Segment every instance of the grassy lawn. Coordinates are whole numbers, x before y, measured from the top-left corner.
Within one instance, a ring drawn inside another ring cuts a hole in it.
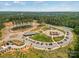
[[[56,42],[61,40],[65,37],[63,36],[59,37],[54,37],[54,39],[53,37],[54,41],[56,41]]]
[[[52,42],[52,38],[47,36],[44,34],[39,33],[39,34],[34,35],[33,34],[32,39],[39,41],[46,42]]]

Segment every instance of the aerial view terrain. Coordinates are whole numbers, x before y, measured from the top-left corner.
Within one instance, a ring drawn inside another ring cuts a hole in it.
[[[35,2],[30,1],[26,2],[26,1],[19,2],[9,1],[3,2],[0,1],[0,33],[0,58],[78,58],[79,56],[79,14],[77,6],[79,6],[79,2],[59,2],[51,1],[53,2],[45,1],[47,2],[41,1],[43,2],[39,1],[38,2],[34,1]]]

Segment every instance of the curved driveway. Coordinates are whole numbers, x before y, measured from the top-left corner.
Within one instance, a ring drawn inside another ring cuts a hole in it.
[[[36,41],[28,37],[26,37],[27,42],[26,40],[27,45],[30,44],[32,44],[33,47],[38,49],[45,50],[53,50],[58,48],[62,46],[63,47],[67,45],[71,42],[73,36],[71,30],[69,28],[65,27],[62,27],[50,26],[53,27],[63,30],[64,30],[65,34],[64,38],[60,41],[56,42],[44,42]],[[42,45],[41,46],[41,44],[42,44]]]

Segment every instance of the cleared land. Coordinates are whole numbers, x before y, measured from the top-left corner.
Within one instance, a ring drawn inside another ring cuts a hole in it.
[[[31,25],[23,25],[25,26],[20,26],[12,28],[12,30],[21,30],[32,27]]]
[[[15,45],[19,46],[24,45],[24,42],[23,42],[19,40],[11,40],[10,42]]]

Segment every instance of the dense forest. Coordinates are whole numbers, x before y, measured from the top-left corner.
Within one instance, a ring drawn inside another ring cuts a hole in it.
[[[77,43],[74,48],[75,48],[74,51],[79,51],[79,12],[0,12],[0,29],[4,27],[3,24],[4,22],[13,21],[11,22],[18,24],[16,23],[21,23],[30,21],[30,22],[34,20],[38,20],[36,21],[40,23],[45,23],[54,25],[63,26],[70,27],[74,29],[73,31],[77,34]],[[74,56],[69,56],[72,57],[79,57],[79,54],[75,54]]]
[[[74,28],[79,26],[79,13],[77,12],[45,12],[47,13],[43,12],[1,12],[0,15],[0,24],[6,21],[10,21],[21,22],[18,20],[24,21],[28,21],[37,20],[39,22],[43,22],[54,25],[66,26],[69,27]]]

